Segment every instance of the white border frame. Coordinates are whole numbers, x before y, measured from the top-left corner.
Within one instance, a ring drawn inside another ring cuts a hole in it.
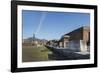
[[[18,11],[17,12],[18,16],[17,21],[18,19],[17,23],[18,21],[17,32],[18,30],[17,37],[18,43],[17,46],[18,46],[17,50],[18,48],[17,53],[17,60],[18,68],[22,68],[33,67],[38,67],[49,66],[53,66],[68,65],[76,65],[80,64],[78,65],[83,64],[94,64],[94,10],[92,9],[84,9],[70,8],[65,8],[51,7],[37,6],[28,6],[18,5]],[[62,12],[73,12],[86,13],[90,13],[90,25],[91,23],[90,28],[90,32],[91,36],[90,34],[91,38],[90,36],[90,43],[91,41],[90,46],[91,50],[90,51],[90,59],[88,60],[70,60],[66,61],[68,60],[64,61],[48,61],[34,62],[25,62],[27,63],[24,62],[23,64],[22,59],[22,12],[23,8],[25,10],[30,10],[43,11],[47,11]]]

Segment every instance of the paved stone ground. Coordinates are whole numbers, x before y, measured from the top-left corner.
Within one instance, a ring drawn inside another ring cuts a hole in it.
[[[85,54],[82,53],[84,52],[75,52],[68,49],[59,49],[61,48],[58,49],[53,47],[47,46],[45,46],[53,52],[53,54],[49,55],[50,58],[56,60],[73,60],[86,59],[90,59],[90,54],[89,53],[85,53],[84,51]]]

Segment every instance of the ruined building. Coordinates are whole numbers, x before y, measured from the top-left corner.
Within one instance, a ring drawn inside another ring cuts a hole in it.
[[[62,37],[59,41],[59,47],[68,48],[75,51],[84,51],[82,52],[87,51],[91,50],[90,49],[90,27],[84,26],[86,27],[81,27],[75,30],[73,30],[73,31],[66,34],[62,36]]]

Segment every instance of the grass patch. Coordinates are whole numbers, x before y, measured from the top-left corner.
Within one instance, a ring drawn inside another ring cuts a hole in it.
[[[24,46],[22,49],[22,62],[27,62],[40,61],[45,61],[49,60],[48,55],[48,53],[51,51],[49,49],[44,46],[36,47],[28,46],[30,47],[25,46],[27,47]]]

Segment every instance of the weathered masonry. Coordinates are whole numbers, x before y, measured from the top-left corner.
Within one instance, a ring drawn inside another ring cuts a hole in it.
[[[75,51],[89,51],[90,49],[90,27],[84,26],[85,27],[81,27],[77,29],[72,31],[73,32],[68,33],[63,36],[62,37],[59,41],[59,47],[67,48],[71,49]]]

